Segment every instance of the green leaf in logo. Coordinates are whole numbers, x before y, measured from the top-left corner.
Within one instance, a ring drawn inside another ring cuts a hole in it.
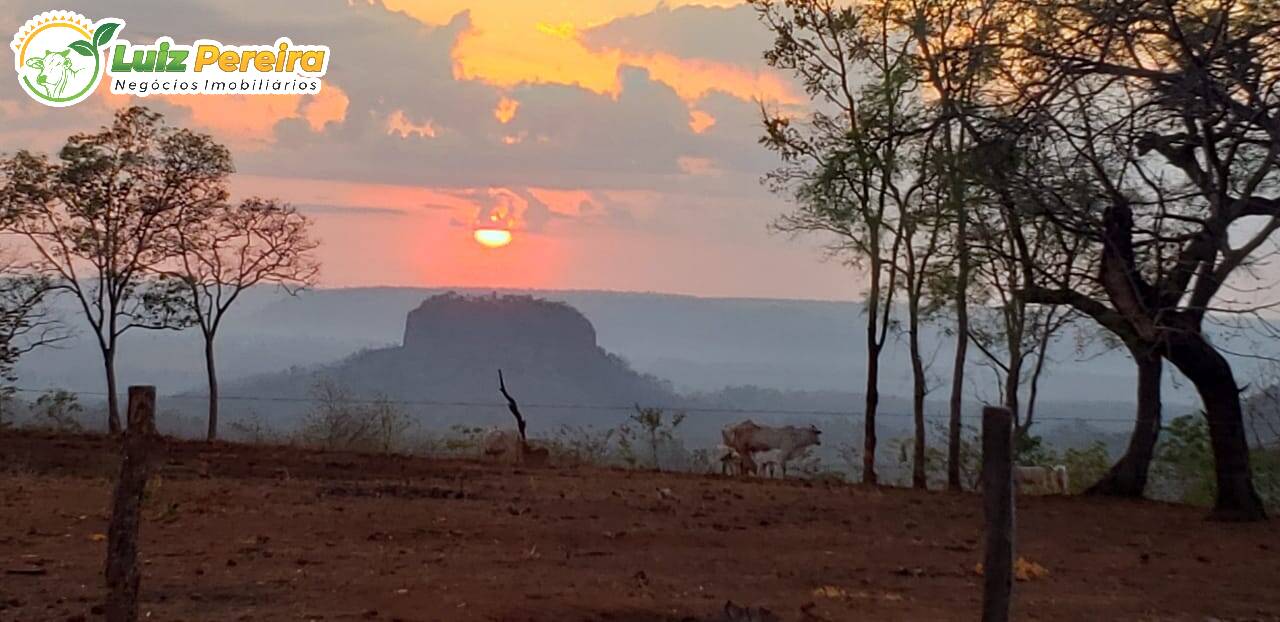
[[[121,24],[118,22],[107,22],[99,25],[95,30],[93,34],[93,46],[100,48],[105,46],[113,39],[116,32]]]
[[[80,40],[69,43],[69,48],[74,51],[83,56],[93,56],[95,52],[88,42],[89,41]]]

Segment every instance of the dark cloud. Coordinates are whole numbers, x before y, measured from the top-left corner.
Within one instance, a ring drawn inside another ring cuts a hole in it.
[[[729,8],[686,6],[673,9],[660,3],[652,12],[621,18],[583,32],[584,43],[597,49],[617,49],[629,52],[648,54],[663,53],[683,58],[705,59],[755,68],[762,64],[763,51],[772,45],[772,36],[758,21],[754,9],[746,3]]]
[[[345,206],[321,204],[300,204],[296,206],[301,212],[317,214],[356,214],[376,216],[401,216],[407,213],[407,210],[396,208],[369,206]]]
[[[654,80],[645,69],[623,67],[619,73],[620,91],[616,97],[566,85],[534,84],[505,89],[478,81],[454,79],[454,44],[474,25],[466,11],[434,27],[375,3],[322,0],[303,2],[180,0],[161,13],[145,0],[118,0],[109,4],[72,0],[60,5],[90,16],[113,15],[128,20],[123,34],[138,42],[166,33],[181,41],[210,36],[226,43],[262,42],[286,34],[297,42],[329,44],[333,53],[326,85],[340,89],[349,100],[345,118],[316,131],[302,118],[283,118],[259,148],[235,150],[239,172],[261,175],[458,188],[543,188],[650,191],[658,193],[760,197],[757,177],[773,163],[756,144],[759,128],[756,104],[714,91],[693,106],[717,117],[715,126],[700,136],[689,128],[690,106],[667,85]],[[649,15],[621,20],[588,34],[591,41],[603,45],[617,36],[638,45],[654,28],[667,29],[644,49],[686,56],[748,63],[757,47],[754,18],[742,9],[671,9],[661,6]],[[110,120],[102,105],[57,110],[35,105],[11,80],[0,80],[0,115],[4,104],[17,101],[23,116],[17,121],[54,147],[71,131],[92,129]],[[173,123],[192,124],[195,119],[187,107],[154,97],[136,100],[165,113]],[[555,215],[544,203],[523,199],[520,217],[530,228],[542,228]],[[390,135],[388,121],[398,113],[411,124],[432,126],[435,137]],[[702,177],[685,174],[679,160],[690,157],[708,160],[725,175]],[[518,115],[504,126],[491,113],[504,96],[520,102]],[[10,12],[25,16],[47,9],[40,1],[20,0]],[[623,206],[606,209],[619,224],[631,215]],[[0,150],[26,146],[0,142]]]

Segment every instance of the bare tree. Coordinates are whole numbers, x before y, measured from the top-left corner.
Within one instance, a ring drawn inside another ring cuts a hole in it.
[[[219,399],[215,357],[215,338],[229,310],[245,291],[261,285],[275,285],[292,295],[314,283],[319,269],[311,254],[318,244],[309,235],[310,221],[293,207],[275,200],[253,198],[232,204],[194,205],[181,211],[179,217],[162,238],[174,257],[160,270],[172,291],[203,336],[209,396],[207,440],[217,439]]]
[[[77,302],[101,352],[106,376],[109,430],[117,434],[121,430],[115,368],[119,337],[130,329],[173,328],[178,321],[175,305],[154,282],[152,270],[166,260],[164,249],[156,242],[184,209],[218,204],[226,199],[225,178],[232,171],[229,152],[207,136],[165,126],[160,115],[136,106],[117,112],[112,125],[97,132],[70,136],[55,162],[23,150],[0,162],[0,208],[6,213],[6,229],[23,237],[35,259],[34,268],[60,291],[71,294]]]

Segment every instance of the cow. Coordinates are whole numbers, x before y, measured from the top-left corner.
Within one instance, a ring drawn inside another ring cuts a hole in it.
[[[737,451],[726,445],[721,444],[716,446],[711,453],[711,458],[720,465],[720,471],[722,475],[731,475],[735,469],[741,465],[741,458]]]
[[[752,458],[758,463],[758,467],[762,470],[765,477],[776,477],[777,473],[782,461],[783,453],[781,449],[774,449],[758,453]]]
[[[1013,476],[1015,487],[1021,490],[1025,487],[1029,490],[1033,490],[1045,493],[1066,495],[1070,493],[1068,473],[1066,467],[1061,464],[1053,467],[1039,466],[1015,466]]]
[[[740,455],[743,473],[757,474],[759,469],[752,457],[754,453],[780,449],[781,455],[778,461],[781,467],[783,477],[786,478],[786,463],[794,458],[807,447],[820,445],[820,430],[812,425],[805,427],[790,426],[776,427],[759,425],[749,419],[740,423],[722,428],[722,436],[725,445],[734,449]]]
[[[28,58],[25,63],[27,67],[38,69],[40,73],[36,76],[35,83],[39,86],[44,88],[48,97],[55,98],[62,97],[69,84],[82,69],[75,69],[70,61],[70,48],[57,52],[49,51],[42,57],[36,57]]]

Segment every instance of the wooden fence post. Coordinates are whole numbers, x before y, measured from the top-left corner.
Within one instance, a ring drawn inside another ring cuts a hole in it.
[[[985,535],[983,622],[1007,622],[1010,618],[1010,612],[1013,583],[1014,541],[1013,457],[1013,415],[1007,408],[987,407],[983,411],[983,460],[982,481],[984,501]]]
[[[138,598],[140,583],[140,575],[137,565],[137,541],[141,515],[141,507],[150,469],[149,457],[156,434],[155,421],[155,386],[130,386],[128,390],[128,427],[124,438],[122,464],[114,492],[111,517],[108,533],[105,575],[108,591],[105,613],[108,622],[135,622],[138,618]]]

